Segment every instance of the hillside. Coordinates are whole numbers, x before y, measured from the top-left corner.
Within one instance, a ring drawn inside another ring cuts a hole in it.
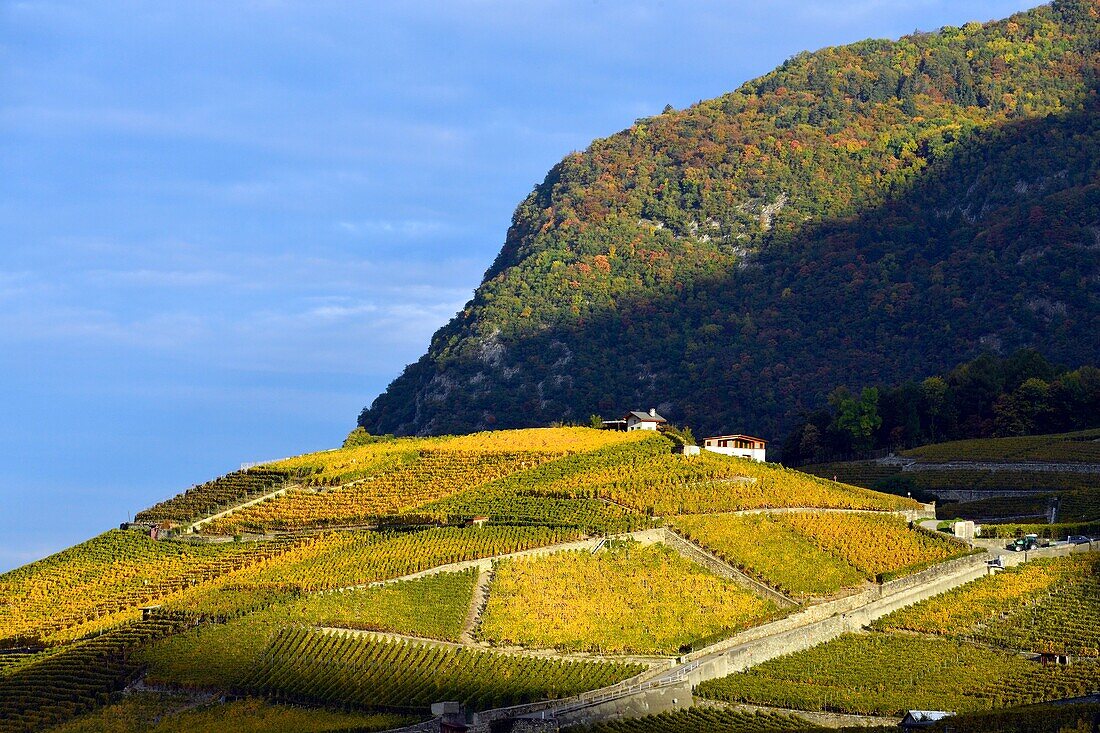
[[[651,117],[563,159],[517,208],[502,249],[468,306],[434,336],[429,349],[360,415],[359,423],[373,433],[437,434],[585,419],[630,405],[658,406],[663,415],[707,433],[736,430],[780,438],[801,412],[816,409],[834,387],[890,383],[941,372],[981,352],[1033,347],[1054,361],[1072,366],[1093,361],[1100,324],[1100,134],[1095,70],[1100,59],[1100,4],[1095,0],[1058,0],[1005,20],[803,53],[725,96]]]
[[[983,533],[992,536],[1017,536],[1029,531],[1051,538],[1064,538],[1069,534],[1100,535],[1100,428],[1056,434],[962,440],[924,445],[881,459],[813,464],[800,467],[806,472],[860,486],[937,501],[937,514],[944,519],[963,518],[983,522]]]
[[[642,700],[644,710],[667,708],[670,693],[685,707],[698,695],[726,697],[730,671],[763,664],[759,676],[819,643],[850,648],[856,665],[836,672],[873,690],[852,699],[881,715],[928,698],[930,691],[903,684],[886,691],[874,678],[882,653],[907,670],[942,647],[970,665],[974,679],[989,673],[1013,686],[1008,702],[1046,701],[1087,691],[1100,681],[1096,655],[1095,553],[1060,557],[970,584],[986,575],[986,549],[913,526],[931,511],[914,501],[751,460],[714,454],[686,455],[664,434],[561,427],[424,438],[355,438],[342,448],[284,459],[204,482],[139,513],[137,521],[0,576],[0,733],[38,731],[389,730],[433,718],[432,703],[456,700],[477,731],[506,730],[523,714],[548,715],[547,730],[611,718],[619,701]],[[729,732],[807,729],[817,700],[796,683],[769,682],[764,691],[788,711],[718,716]],[[1036,662],[969,645],[968,630],[981,627],[981,644],[1044,651],[1053,644],[1081,659],[1051,682]],[[1025,626],[982,621],[1024,592],[1060,598],[1056,617],[1019,610]],[[898,628],[912,632],[962,609],[968,612],[920,645],[892,636]],[[1054,547],[1013,559],[1090,552],[1086,545]],[[992,700],[983,686],[960,710],[987,710]],[[885,616],[887,626],[868,636],[861,628]],[[694,707],[683,713],[691,720],[708,715]],[[1077,624],[1074,603],[1088,615]]]

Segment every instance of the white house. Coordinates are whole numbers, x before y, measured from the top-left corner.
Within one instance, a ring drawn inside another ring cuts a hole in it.
[[[726,455],[747,458],[761,462],[765,461],[766,445],[767,441],[751,436],[737,434],[709,437],[704,439],[703,447],[707,450]]]
[[[627,431],[640,430],[649,430],[654,431],[658,430],[659,426],[666,423],[666,419],[657,414],[655,409],[651,408],[648,413],[639,411],[632,411],[623,417]]]

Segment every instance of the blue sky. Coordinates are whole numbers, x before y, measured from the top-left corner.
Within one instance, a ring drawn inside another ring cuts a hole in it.
[[[35,559],[115,525],[149,503],[248,462],[337,445],[363,407],[425,349],[431,334],[465,303],[502,242],[514,206],[559,158],[670,104],[679,108],[730,90],[801,50],[995,18],[1029,6],[1006,0],[896,0],[739,2],[451,0],[447,2],[0,2],[0,385],[0,571]]]

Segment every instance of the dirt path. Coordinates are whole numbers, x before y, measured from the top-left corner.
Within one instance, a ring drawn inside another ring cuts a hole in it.
[[[443,573],[458,572],[474,568],[484,571],[490,570],[494,562],[505,559],[524,557],[536,557],[565,551],[578,550],[590,551],[605,541],[605,537],[580,540],[483,558],[446,564],[398,577],[380,581],[324,591],[321,593],[336,592],[381,586],[393,583],[421,578]],[[664,527],[613,535],[609,539],[632,539],[643,544],[655,544],[663,541]]]
[[[476,643],[474,634],[488,601],[489,591],[492,579],[493,568],[479,570],[478,578],[473,590],[470,606],[460,634],[460,642],[469,645]]]
[[[285,485],[281,488],[249,500],[218,513],[201,519],[194,522],[183,530],[184,534],[191,534],[197,532],[199,528],[208,523],[217,519],[223,518],[248,507],[258,504],[269,499],[284,495],[289,489],[298,488],[298,485]]]

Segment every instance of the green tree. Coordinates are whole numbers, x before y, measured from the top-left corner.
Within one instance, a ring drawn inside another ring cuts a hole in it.
[[[862,390],[858,398],[851,395],[846,390],[834,392],[836,398],[833,404],[835,412],[833,430],[840,435],[845,437],[851,449],[857,452],[867,451],[873,448],[875,435],[882,422],[878,410],[879,390],[873,386]]]
[[[936,442],[937,436],[937,424],[947,405],[948,391],[948,385],[943,378],[936,376],[925,379],[921,384],[921,400],[923,409],[928,418],[929,434],[932,442]]]
[[[998,399],[994,407],[994,423],[997,434],[1001,436],[1027,435],[1042,432],[1047,423],[1047,419],[1051,411],[1051,389],[1048,383],[1038,378],[1033,377],[1026,380],[1013,392]]]

